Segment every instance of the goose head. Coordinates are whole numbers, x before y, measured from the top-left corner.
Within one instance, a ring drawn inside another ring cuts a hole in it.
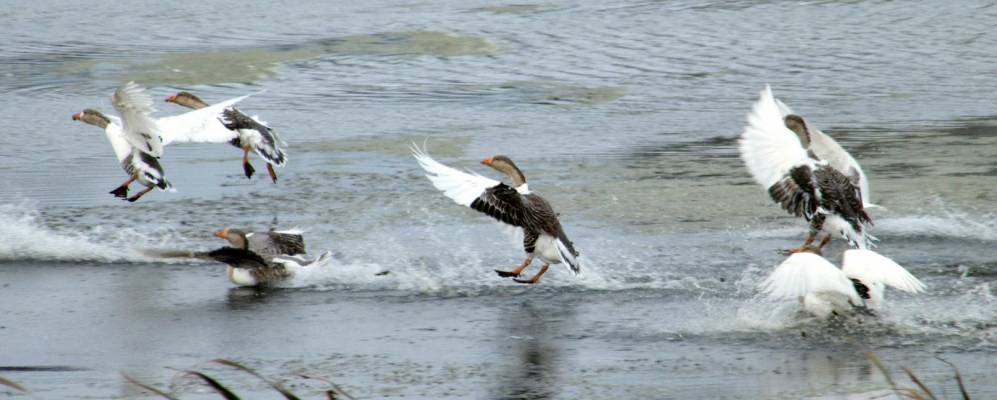
[[[807,150],[810,146],[811,140],[809,128],[805,120],[801,116],[794,114],[789,114],[784,117],[784,122],[785,126],[796,134],[803,147]]]
[[[84,122],[104,129],[111,123],[110,119],[98,111],[91,109],[86,109],[73,115],[72,119]]]
[[[217,231],[213,234],[217,237],[227,240],[231,245],[233,247],[241,249],[248,250],[248,241],[245,232],[238,229],[225,228]]]
[[[208,107],[208,104],[203,101],[198,97],[187,91],[181,91],[174,95],[167,97],[164,101],[175,103],[182,106],[193,109],[198,109]]]
[[[490,167],[509,176],[512,181],[512,187],[518,187],[526,183],[526,179],[524,175],[514,163],[511,159],[503,155],[497,155],[483,160],[482,159],[481,163]]]

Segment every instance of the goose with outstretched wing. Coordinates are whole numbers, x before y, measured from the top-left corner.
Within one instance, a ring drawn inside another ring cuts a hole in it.
[[[806,240],[802,246],[788,250],[786,254],[808,250],[822,232],[826,235],[816,248],[817,253],[824,247],[833,235],[839,235],[852,246],[864,249],[871,247],[874,237],[867,231],[873,222],[865,210],[861,189],[850,178],[808,150],[811,140],[810,131],[804,128],[806,124],[802,118],[794,114],[783,115],[770,89],[767,85],[748,117],[748,123],[739,141],[741,157],[754,179],[766,189],[773,200],[789,213],[808,220],[810,228]]]
[[[154,188],[169,190],[173,187],[166,179],[163,168],[159,161],[165,145],[175,142],[209,142],[217,130],[228,131],[219,120],[224,111],[249,96],[237,97],[204,109],[193,111],[180,115],[154,119],[150,115],[153,110],[151,97],[138,85],[133,82],[129,82],[116,90],[111,102],[122,117],[108,116],[94,109],[86,109],[73,115],[73,119],[102,128],[119,162],[130,178],[110,193],[120,198],[134,202]],[[134,196],[127,197],[130,184],[137,181],[147,188]]]
[[[507,175],[511,181],[511,185],[479,175],[460,171],[437,162],[422,149],[413,144],[412,153],[434,186],[455,202],[491,216],[500,222],[521,231],[523,235],[523,247],[528,257],[512,271],[496,270],[501,277],[513,277],[517,283],[536,284],[551,264],[566,264],[573,273],[578,274],[581,267],[578,253],[564,231],[554,210],[544,198],[530,191],[524,175],[507,156],[498,155],[484,159],[481,163]],[[518,278],[532,262],[536,256],[544,263],[538,273],[527,279]]]
[[[273,166],[285,166],[287,158],[285,151],[282,147],[283,143],[275,131],[257,117],[247,115],[235,108],[226,109],[220,119],[225,129],[217,132],[216,142],[227,142],[234,146],[243,150],[243,169],[247,178],[251,178],[255,171],[249,160],[249,152],[253,151],[266,161],[267,170],[273,182],[277,183],[277,176]],[[168,97],[166,101],[194,109],[201,109],[211,107],[193,93],[183,91]]]

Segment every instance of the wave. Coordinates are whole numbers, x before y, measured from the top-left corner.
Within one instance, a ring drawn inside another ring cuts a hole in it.
[[[941,207],[928,214],[893,215],[889,212],[881,216],[873,215],[874,223],[871,230],[876,236],[905,237],[915,238],[922,237],[935,238],[968,239],[988,241],[997,241],[997,217],[991,214],[975,215],[967,212]],[[806,225],[801,219],[794,224],[788,224],[784,226],[749,232],[747,236],[751,238],[769,238],[798,237],[802,238],[805,233]]]
[[[0,243],[0,262],[79,262],[83,261],[109,263],[165,261],[148,255],[141,250],[143,245],[149,247],[169,241],[173,235],[165,235],[158,238],[129,229],[108,229],[100,225],[90,226],[83,230],[72,231],[53,228],[46,225],[40,212],[34,207],[28,204],[0,204],[0,237],[5,238]]]

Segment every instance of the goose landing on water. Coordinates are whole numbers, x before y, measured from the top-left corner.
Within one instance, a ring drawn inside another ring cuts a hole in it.
[[[480,162],[510,177],[512,186],[480,175],[462,172],[435,161],[422,149],[413,144],[412,153],[435,187],[457,203],[486,214],[522,232],[524,249],[528,257],[518,266],[511,271],[495,270],[501,277],[513,277],[516,282],[535,285],[551,264],[565,263],[575,275],[580,272],[579,255],[566,235],[553,209],[543,197],[530,192],[524,175],[508,157],[499,155],[485,159]],[[532,262],[536,255],[545,263],[537,273],[529,279],[518,279],[520,275]]]
[[[281,255],[270,257],[266,257],[249,250],[228,247],[224,247],[207,253],[208,258],[227,264],[226,275],[231,282],[239,286],[272,286],[283,282],[308,269],[324,267],[332,258],[332,253],[327,251],[314,260],[308,259],[302,256]]]
[[[741,136],[739,149],[743,160],[754,179],[766,189],[773,200],[789,213],[806,219],[810,224],[810,230],[806,240],[802,246],[788,250],[787,254],[804,251],[820,252],[834,234],[838,234],[852,246],[865,249],[873,246],[874,237],[868,233],[868,227],[872,225],[871,219],[864,209],[863,193],[859,179],[865,180],[861,169],[851,169],[851,176],[838,170],[829,161],[820,159],[811,148],[813,135],[816,131],[808,128],[804,119],[794,114],[782,114],[789,109],[784,104],[781,108],[774,98],[770,89],[767,85],[748,117],[748,124]],[[826,235],[816,249],[811,249],[811,245],[823,231]]]
[[[277,176],[272,166],[284,166],[286,162],[286,156],[279,136],[264,122],[260,120],[255,116],[248,116],[236,108],[231,108],[226,110],[220,119],[226,129],[217,132],[217,135],[213,136],[213,141],[218,143],[227,142],[244,151],[243,166],[246,177],[251,178],[255,171],[249,161],[249,151],[254,151],[267,162],[267,170],[273,182],[277,183]],[[189,92],[183,91],[166,99],[167,102],[171,102],[188,108],[199,109],[210,107],[207,103]]]
[[[810,252],[800,252],[793,254],[783,261],[761,285],[762,292],[772,299],[783,300],[798,299],[803,309],[818,318],[825,319],[833,315],[843,316],[858,313],[871,314],[880,309],[883,303],[885,287],[889,286],[908,293],[919,293],[925,290],[926,286],[896,262],[871,250],[850,249],[844,252],[841,270],[822,257]]]
[[[246,232],[242,230],[230,228],[225,228],[214,233],[214,236],[227,240],[232,247],[249,251],[264,255],[297,255],[306,253],[302,230],[272,230],[265,232]]]

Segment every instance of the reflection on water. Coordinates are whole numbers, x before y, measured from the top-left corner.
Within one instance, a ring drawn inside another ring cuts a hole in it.
[[[491,374],[498,376],[498,382],[492,390],[491,398],[510,400],[530,400],[549,399],[558,394],[563,385],[560,378],[564,354],[558,339],[574,326],[574,305],[558,304],[545,304],[538,306],[529,301],[524,301],[516,307],[503,306],[500,319],[498,342],[502,347],[495,351],[505,356],[505,361],[499,364],[501,368]]]

